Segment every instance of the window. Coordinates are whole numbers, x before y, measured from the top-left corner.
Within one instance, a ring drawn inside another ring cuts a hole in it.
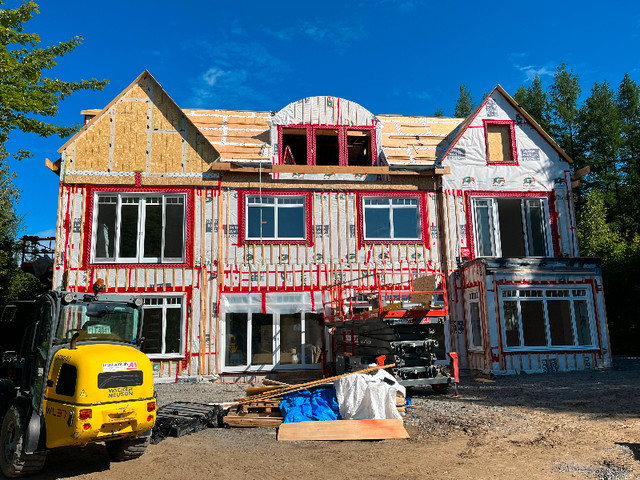
[[[145,354],[152,355],[179,355],[181,352],[181,339],[183,312],[183,297],[145,297],[143,308],[143,334],[144,340],[142,344],[142,350]]]
[[[305,239],[305,197],[248,196],[246,200],[247,204],[246,227],[247,239]]]
[[[239,367],[243,369],[253,367],[260,368],[264,366],[287,366],[316,365],[320,363],[323,329],[321,323],[322,315],[309,312],[301,312],[288,314],[282,313],[250,313],[233,312],[227,313],[225,318],[224,363],[225,367]]]
[[[95,199],[93,261],[104,263],[118,262],[133,263],[168,263],[185,261],[186,194],[172,194],[150,193],[146,194],[112,193],[98,193]]]
[[[487,164],[498,164],[517,165],[517,151],[515,147],[515,134],[514,125],[512,121],[489,120],[484,120],[486,148]]]
[[[363,238],[368,241],[375,240],[389,240],[414,241],[422,239],[420,223],[420,197],[388,197],[376,196],[376,197],[362,197],[363,221]]]
[[[504,288],[501,292],[501,306],[504,323],[504,337],[507,348],[524,348],[589,347],[593,346],[591,323],[589,317],[587,288],[571,289],[526,289]]]
[[[272,192],[245,191],[240,193],[239,198],[242,219],[240,221],[241,228],[240,237],[247,242],[263,242],[297,244],[307,244],[311,242],[311,223],[308,219],[308,213],[311,207],[311,192],[300,195],[296,195],[285,192]]]
[[[279,126],[279,163],[284,164],[309,165],[322,165],[329,166],[334,165],[369,166],[374,165],[376,160],[374,133],[374,127],[353,127],[341,126],[335,127],[308,125]]]
[[[528,198],[494,197],[492,198],[472,198],[472,205],[475,239],[475,256],[502,257],[550,256],[552,248],[549,244],[550,237],[546,198]]]
[[[467,293],[467,320],[469,339],[469,345],[472,350],[482,349],[483,345],[482,323],[479,299],[479,295],[477,291],[472,291]]]

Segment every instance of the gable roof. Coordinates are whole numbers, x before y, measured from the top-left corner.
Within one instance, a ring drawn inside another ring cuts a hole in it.
[[[96,115],[77,132],[71,137],[58,149],[58,153],[62,153],[68,146],[83,135],[97,123],[105,114],[109,109],[121,99],[132,89],[143,80],[147,79],[150,81],[164,93],[172,106],[179,110],[181,110],[174,100],[169,96],[156,79],[152,76],[148,70],[145,70],[129,85],[106,106],[100,110],[91,110],[91,113]],[[185,116],[187,121],[195,128],[199,130],[189,119]]]
[[[556,150],[560,157],[569,163],[573,163],[573,161],[569,156],[530,115],[526,110],[522,107],[498,84],[484,100],[483,102],[479,104],[469,116],[464,120],[446,148],[442,156],[440,157],[439,162],[442,162],[464,133],[469,125],[476,117],[480,111],[496,91],[500,93],[518,113],[520,113],[535,130]]]

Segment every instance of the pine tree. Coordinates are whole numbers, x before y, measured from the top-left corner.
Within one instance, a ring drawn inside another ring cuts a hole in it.
[[[566,64],[562,63],[557,69],[554,78],[554,83],[550,86],[549,91],[551,114],[549,129],[558,143],[569,156],[573,158],[575,169],[583,167],[579,158],[580,150],[577,141],[577,118],[579,110],[578,104],[578,100],[581,93],[581,89],[578,76],[571,71],[568,73]]]
[[[457,117],[467,117],[472,112],[474,108],[474,104],[471,93],[463,83],[460,87],[460,94],[455,107],[454,116]]]
[[[439,108],[437,108],[433,115],[435,117],[442,117],[444,116],[444,112]]]

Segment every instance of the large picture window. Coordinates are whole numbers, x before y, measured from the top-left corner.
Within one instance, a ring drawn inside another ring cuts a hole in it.
[[[502,314],[504,321],[504,340],[507,348],[516,348],[537,349],[541,348],[592,347],[594,343],[588,305],[588,288],[533,289],[502,288],[500,299]]]
[[[93,260],[99,263],[175,263],[185,261],[186,199],[186,194],[172,194],[150,193],[141,194],[119,193],[97,193],[94,201]]]
[[[183,297],[145,297],[143,308],[143,334],[144,340],[142,344],[142,351],[149,355],[179,355],[181,352],[181,339],[183,312]]]
[[[498,257],[504,257],[551,256],[553,249],[550,240],[548,206],[546,198],[529,198],[495,197],[488,198],[474,197],[471,202],[473,215],[475,256]]]
[[[363,225],[363,239],[369,241],[380,240],[390,240],[413,241],[420,240],[422,236],[421,228],[420,197],[387,197],[378,196],[374,197],[362,197]]]

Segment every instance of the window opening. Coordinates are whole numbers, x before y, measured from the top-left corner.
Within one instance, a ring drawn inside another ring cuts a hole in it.
[[[340,145],[338,133],[338,130],[328,129],[315,129],[315,165],[340,165]]]
[[[307,142],[306,129],[292,128],[284,128],[282,134],[282,144],[284,164],[308,165],[307,154]]]
[[[362,131],[355,130],[351,131],[347,131],[347,159],[348,165],[359,166],[369,166],[372,164],[370,148],[371,144],[371,132],[367,131]]]
[[[125,262],[140,263],[179,262],[184,261],[185,255],[184,233],[186,226],[185,195],[150,195],[112,194],[106,195],[98,194],[96,200],[94,236],[94,262]]]
[[[490,163],[514,163],[515,159],[513,157],[511,123],[492,123],[486,122],[485,128],[487,147],[487,161]]]
[[[143,336],[145,340],[142,345],[142,351],[147,354],[180,354],[181,337],[183,312],[182,311],[182,297],[145,297],[143,309]]]
[[[251,318],[252,344],[251,347],[251,365],[273,365],[273,342],[274,338],[273,319],[273,314],[266,314],[252,313]]]
[[[381,240],[385,239],[398,240],[416,240],[421,239],[419,198],[398,198],[370,197],[363,198],[364,220],[364,236],[366,240]]]
[[[470,341],[471,347],[480,348],[482,347],[482,337],[481,320],[480,313],[479,302],[472,302],[469,304],[469,308],[471,331],[471,337]]]
[[[252,240],[266,239],[271,240],[305,240],[305,197],[292,196],[248,195],[246,199],[246,225],[247,239]]]
[[[495,198],[472,198],[474,221],[476,256],[504,257],[549,256],[548,237],[548,230],[546,226],[546,198],[517,198],[497,197]]]
[[[248,313],[228,313],[226,316],[226,321],[225,329],[226,333],[225,352],[225,366],[236,366],[247,365],[247,358],[248,354],[247,347],[248,325]]]
[[[504,289],[501,296],[502,310],[504,321],[505,338],[507,347],[566,347],[593,346],[592,330],[587,300],[587,289],[555,289]]]

